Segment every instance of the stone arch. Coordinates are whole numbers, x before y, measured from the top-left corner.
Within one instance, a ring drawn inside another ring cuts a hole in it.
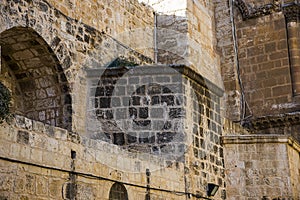
[[[13,99],[12,108],[13,112],[34,120],[40,121],[47,124],[60,127],[65,128],[70,130],[72,125],[72,99],[70,93],[70,88],[62,67],[56,56],[50,47],[40,35],[34,30],[28,27],[14,27],[0,33],[1,57],[1,72],[0,79],[12,92]]]
[[[74,54],[70,50],[75,47],[74,40],[70,40],[70,37],[74,34],[74,30],[69,30],[70,27],[75,27],[80,24],[81,31],[85,25],[79,23],[75,20],[66,16],[54,7],[48,1],[44,0],[21,0],[15,1],[3,0],[3,9],[0,10],[0,33],[13,28],[18,27],[27,27],[32,29],[43,38],[43,39],[49,46],[55,54],[60,63],[60,66],[66,71],[73,66]],[[63,29],[60,24],[65,24],[67,30],[64,30],[69,34],[63,34]],[[71,81],[68,76],[68,81]]]
[[[128,196],[127,191],[124,185],[119,183],[114,183],[111,188],[110,191],[109,196],[109,200],[128,200]]]

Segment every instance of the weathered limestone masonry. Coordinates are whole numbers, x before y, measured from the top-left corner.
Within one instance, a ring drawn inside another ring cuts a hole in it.
[[[300,7],[299,1],[259,0],[104,0],[0,0],[0,39],[1,51],[0,80],[12,93],[11,111],[14,115],[11,120],[0,125],[0,199],[83,199],[127,199],[134,200],[147,199],[183,199],[300,199],[300,101],[299,97]],[[207,195],[209,183],[220,187],[213,198]]]
[[[127,47],[122,44],[108,35],[78,21],[64,15],[45,1],[3,1],[1,4],[1,26],[2,68],[9,67],[12,72],[1,75],[7,82],[10,78],[12,83],[16,83],[17,89],[11,89],[16,93],[13,95],[19,95],[19,91],[23,92],[23,110],[17,109],[20,112],[31,118],[64,128],[71,129],[76,132],[85,131],[86,94],[83,92],[87,90],[82,77],[84,77],[84,68],[97,68],[107,65],[118,57],[122,56],[139,64],[146,63],[151,63],[151,60]],[[34,109],[29,111],[29,106]],[[67,115],[72,113],[72,118]],[[16,104],[21,101],[16,100]]]
[[[227,1],[223,1],[219,0],[214,2],[215,6],[215,12],[214,12],[216,20],[215,27],[217,43],[216,48],[217,51],[220,56],[221,73],[225,90],[225,98],[227,102],[224,114],[225,117],[234,121],[238,121],[240,119],[241,111],[241,94],[240,87],[238,79],[238,71],[236,59],[235,45],[233,36],[234,32],[231,25],[233,21],[232,18],[233,2]]]
[[[240,122],[241,126],[229,122],[225,125],[223,141],[225,153],[225,164],[227,179],[227,195],[233,199],[300,199],[299,177],[299,109],[300,103],[297,89],[298,85],[299,55],[299,38],[300,5],[295,1],[287,1],[265,0],[258,1],[248,0],[237,0],[228,2],[216,1],[216,21],[218,45],[218,49],[222,55],[221,62],[222,72],[227,100],[228,109],[234,108],[234,113],[226,114],[229,119]],[[231,68],[233,63],[236,69]]]
[[[111,141],[107,142],[99,138],[90,139],[85,137],[80,138],[77,134],[73,134],[64,129],[58,128],[19,116],[9,124],[1,125],[1,168],[3,172],[1,178],[2,185],[0,194],[2,199],[75,199],[109,199],[109,190],[114,182],[122,182],[126,187],[129,199],[144,199],[148,183],[146,171],[151,169],[149,196],[153,199],[186,199],[185,194],[191,194],[191,197],[200,196],[206,196],[206,188],[207,182],[215,182],[220,186],[222,193],[216,194],[216,200],[225,195],[224,169],[222,164],[223,150],[220,144],[220,133],[221,129],[219,109],[219,97],[221,90],[217,88],[213,91],[209,91],[204,81],[200,76],[196,77],[194,72],[184,66],[174,66],[175,72],[173,77],[160,76],[161,83],[170,83],[170,85],[158,89],[156,84],[148,86],[148,91],[155,93],[154,100],[148,107],[150,116],[145,118],[145,105],[140,107],[141,100],[133,103],[134,107],[127,107],[128,113],[136,107],[138,114],[136,119],[149,120],[152,127],[155,121],[163,120],[161,116],[151,116],[157,114],[155,104],[151,108],[152,103],[167,104],[169,119],[163,126],[163,130],[152,133],[140,132],[123,135],[119,132],[112,133]],[[195,93],[190,100],[184,101],[180,95],[181,90],[176,91],[170,81],[181,82],[178,72],[191,79],[185,79],[182,91]],[[146,94],[142,92],[142,85],[136,92],[133,97],[142,97]],[[138,130],[146,130],[144,124],[138,123],[136,126]],[[176,92],[176,97],[170,95],[170,88]],[[125,146],[129,144],[133,146],[129,152]],[[97,110],[102,111],[103,107],[101,102]],[[191,126],[187,126],[188,123],[193,123],[193,130],[189,130]],[[153,73],[154,65],[147,70]],[[193,109],[186,109],[191,105],[197,108]],[[177,105],[182,106],[179,112]],[[100,123],[103,118],[99,115]],[[187,136],[191,131],[193,135]],[[121,106],[116,105],[116,110]],[[192,137],[188,140],[184,137]]]
[[[300,8],[296,4],[290,3],[282,9],[286,19],[287,36],[288,40],[289,58],[291,69],[292,90],[294,95],[298,95],[300,94],[299,90],[300,90],[299,70],[300,58],[300,39],[299,35],[300,29],[299,16]]]
[[[220,72],[219,56],[216,52],[215,46],[216,40],[215,42],[214,11],[214,5],[212,1],[194,0],[179,0],[174,3],[174,1],[168,0],[143,0],[141,1],[152,6],[157,13],[157,40],[158,62],[170,64],[185,64],[191,66],[195,71],[208,79],[219,87],[223,89],[223,84]]]
[[[94,80],[95,71],[90,71],[88,79],[94,82],[90,96],[92,104],[88,129],[88,134],[92,138],[118,145],[133,152],[148,153],[162,157],[169,163],[180,162],[185,163],[187,187],[188,192],[205,196],[206,186],[208,182],[216,183],[220,188],[225,187],[223,159],[223,149],[220,142],[222,131],[220,108],[220,98],[222,94],[222,90],[187,67],[178,65],[170,66],[147,66],[131,68],[116,68],[110,67],[104,72],[102,77]],[[225,198],[225,189],[220,193]],[[127,84],[126,89],[123,84]]]
[[[121,149],[115,145],[111,145],[100,140],[80,139],[77,134],[72,134],[63,129],[54,127],[19,116],[10,125],[6,124],[1,126],[1,160],[0,164],[1,170],[1,178],[0,195],[1,199],[105,199],[109,199],[109,192],[112,185],[115,181],[128,183],[127,187],[129,199],[144,199],[147,184],[146,171],[145,167],[154,166],[158,163],[161,164],[161,160],[149,155],[136,154],[135,156]],[[168,189],[172,191],[177,189],[184,188],[184,169],[182,163],[178,163],[176,167],[168,166],[161,166],[159,170],[151,171],[151,187]],[[186,199],[174,194],[156,191],[151,191],[151,196],[155,199],[159,198],[164,199]],[[110,163],[109,167],[102,163]],[[125,171],[120,171],[120,167]],[[182,174],[177,172],[182,170]]]
[[[230,199],[299,199],[299,144],[292,138],[284,136],[272,135],[233,135],[229,136],[226,136],[224,140],[226,150],[224,155],[226,159],[227,193],[230,194]]]
[[[183,59],[191,61],[185,65],[151,65],[155,59],[153,41],[154,18],[152,9],[135,1],[73,1],[6,0],[1,2],[0,9],[1,80],[13,94],[12,111],[16,115],[9,123],[1,124],[0,157],[1,176],[0,199],[128,199],[192,199],[207,198],[208,183],[212,183],[220,187],[215,199],[226,199],[223,148],[221,144],[222,126],[221,109],[222,85],[218,77],[207,72],[211,69],[217,73],[217,58],[212,49],[213,32],[212,20],[209,15],[212,5],[207,10],[202,3],[188,9],[203,9],[196,16],[204,11],[206,19],[202,22],[209,31],[202,31],[208,41],[206,52],[203,41],[197,41],[195,47],[185,46],[191,53]],[[196,50],[201,43],[204,55],[192,61]],[[189,44],[199,37],[188,38]],[[183,35],[188,36],[188,29],[184,29]],[[168,60],[167,55],[163,55],[161,60]],[[172,48],[180,49],[176,42]],[[190,1],[185,6],[183,10],[187,10]]]
[[[139,4],[137,0],[119,0],[121,1],[107,0],[100,1],[92,0],[79,1],[73,0],[66,1],[60,0],[48,0],[51,4],[65,15],[78,21],[95,28],[100,31],[103,31],[128,46],[149,57],[153,57],[153,25],[154,27],[153,13],[151,9],[143,4]]]

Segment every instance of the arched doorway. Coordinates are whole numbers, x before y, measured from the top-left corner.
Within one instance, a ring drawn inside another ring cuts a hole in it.
[[[56,56],[50,47],[38,33],[31,28],[25,27],[15,27],[0,33],[1,57],[1,66],[0,81],[9,88],[12,94],[12,112],[26,117],[38,121],[51,125],[60,127],[71,130],[72,121],[72,103],[69,86],[66,77],[60,64]]]
[[[119,183],[114,183],[112,187],[111,188],[109,195],[109,200],[128,200],[128,196],[126,188],[121,184]]]

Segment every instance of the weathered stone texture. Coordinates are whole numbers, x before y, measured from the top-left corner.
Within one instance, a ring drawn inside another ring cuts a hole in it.
[[[199,193],[205,197],[206,183],[211,182],[219,185],[222,192],[225,187],[223,160],[223,149],[220,142],[222,132],[220,106],[220,97],[222,90],[216,87],[212,90],[213,84],[185,66],[161,66],[146,66],[131,68],[108,68],[99,79],[94,70],[87,72],[91,87],[90,97],[91,101],[88,123],[88,133],[91,138],[105,141],[119,146],[132,152],[138,152],[143,154],[156,155],[167,160],[170,166],[175,165],[174,161],[186,163],[186,170],[190,171],[186,177],[191,187],[188,191],[194,194]],[[149,82],[144,82],[141,78],[141,74],[152,77]],[[127,87],[123,88],[125,82]],[[222,196],[220,191],[218,197]],[[210,84],[210,88],[205,84]]]
[[[289,75],[290,67],[289,69],[288,51],[286,43],[286,34],[284,18],[280,15],[274,14],[271,21],[270,16],[241,22],[237,24],[238,29],[237,32],[239,38],[238,42],[239,48],[239,54],[241,70],[241,74],[244,85],[245,93],[245,97],[249,104],[252,114],[255,116],[270,114],[281,112],[279,106],[291,101],[291,80]],[[256,24],[255,29],[250,26],[251,21],[252,21]]]
[[[0,192],[1,198],[15,199],[20,198],[62,199],[68,195],[67,185],[72,181],[72,174],[75,174],[76,194],[77,199],[108,199],[108,193],[113,182],[116,181],[133,184],[132,186],[127,186],[130,199],[138,199],[145,195],[145,189],[133,185],[146,185],[145,171],[148,167],[151,171],[151,187],[183,192],[184,185],[184,181],[177,182],[183,180],[184,168],[183,163],[172,164],[164,162],[163,159],[154,156],[129,153],[111,144],[86,138],[80,139],[80,143],[74,142],[65,135],[72,134],[57,128],[53,127],[54,136],[44,125],[29,131],[23,127],[23,123],[14,122],[10,125],[6,124],[1,127],[1,145],[0,156],[2,161],[0,163],[1,172],[0,183],[1,181]],[[154,190],[150,192],[155,196],[159,196],[164,199],[169,198],[181,199],[178,195]],[[17,141],[21,131],[29,134],[28,143],[19,144]],[[76,157],[71,155],[71,150],[76,153]],[[28,156],[24,157],[24,150]],[[31,121],[34,124],[39,122]]]
[[[297,37],[292,33],[299,29],[297,23],[293,22],[294,29],[289,24],[288,16],[294,15],[290,13],[285,15],[289,7],[289,2],[279,1],[267,2],[263,1],[259,2],[243,1],[238,1],[236,4],[240,10],[234,9],[233,17],[235,24],[237,37],[238,59],[240,70],[241,82],[243,87],[241,89],[245,94],[244,100],[248,106],[243,109],[245,113],[245,117],[250,116],[257,117],[265,115],[272,115],[287,112],[291,112],[299,107],[298,100],[293,97],[296,93],[295,88],[297,88],[297,71],[294,66],[298,66],[297,45]],[[297,11],[295,9],[294,14],[296,15]],[[290,53],[295,51],[295,54]]]
[[[187,8],[188,30],[188,38],[189,54],[187,60],[193,65],[194,69],[204,77],[215,83],[218,87],[223,88],[223,83],[222,78],[220,72],[220,60],[219,56],[216,51],[215,46],[215,40],[216,40],[214,23],[215,25],[214,6],[213,2],[209,1],[187,1]]]
[[[119,42],[108,35],[76,20],[65,16],[60,11],[44,2],[34,1],[16,1],[18,2],[5,1],[1,6],[1,19],[3,26],[0,27],[2,32],[1,37],[1,44],[5,52],[2,51],[2,65],[7,66],[12,70],[10,73],[16,80],[13,87],[14,96],[19,96],[17,102],[22,105],[25,112],[18,107],[17,111],[25,114],[30,118],[42,121],[46,123],[70,129],[74,131],[81,131],[85,129],[85,104],[80,96],[85,95],[84,90],[87,90],[81,69],[84,68],[101,68],[113,61],[116,57],[123,56],[130,59],[139,64],[146,63],[151,63],[151,60]],[[25,26],[30,28],[16,28],[15,26]],[[29,8],[31,12],[23,12]],[[47,6],[47,9],[42,9],[45,7],[40,4]],[[73,84],[78,81],[80,84]],[[80,93],[77,96],[72,94]],[[30,79],[33,75],[34,79]]]
[[[49,3],[67,16],[90,26],[101,32],[107,33],[126,45],[131,47],[149,57],[153,57],[153,28],[154,24],[153,16],[153,12],[151,8],[141,4],[136,0],[131,0],[113,1],[109,0],[101,1],[90,0],[80,1],[64,1],[50,0]],[[45,8],[49,9],[49,6],[44,2],[40,4],[41,8]],[[81,38],[85,39],[86,37]]]
[[[224,82],[228,114],[227,118],[241,123],[237,124],[225,120],[223,143],[224,144],[227,191],[229,199],[276,199],[280,198],[299,199],[299,189],[292,182],[298,183],[298,168],[299,150],[298,146],[299,136],[299,99],[297,95],[297,71],[294,66],[298,66],[298,37],[294,33],[298,31],[299,18],[298,5],[288,1],[268,1],[237,0],[228,2],[220,1],[215,1],[215,6],[217,47],[221,57],[221,71]]]
[[[175,4],[168,0],[159,1],[157,0],[144,0],[142,1],[152,6],[157,13],[157,40],[158,62],[166,64],[183,64],[188,65],[204,77],[210,80],[219,87],[223,89],[222,79],[219,72],[219,57],[215,50],[214,45],[215,36],[214,31],[213,2],[197,0],[195,1],[180,0]]]
[[[185,139],[185,134],[183,128],[183,121],[185,117],[185,107],[186,103],[183,100],[184,93],[182,91],[182,77],[176,70],[169,68],[169,71],[164,72],[163,68],[168,69],[166,66],[148,66],[144,67],[138,67],[131,69],[123,69],[118,68],[108,69],[104,72],[100,79],[92,73],[88,78],[91,82],[95,82],[95,88],[91,88],[92,91],[90,96],[92,103],[90,110],[90,122],[93,126],[88,125],[88,134],[92,134],[92,138],[98,138],[121,146],[128,147],[133,151],[134,149],[155,154],[164,154],[172,157],[172,152],[165,150],[171,147],[177,149]],[[154,82],[140,82],[141,74],[152,77]],[[125,88],[122,82],[128,82]],[[173,154],[184,154],[177,151]],[[99,126],[94,126],[96,122]],[[119,73],[122,69],[123,73]]]
[[[288,153],[290,170],[291,178],[291,186],[293,193],[294,195],[295,193],[295,199],[299,199],[300,197],[299,191],[300,191],[300,173],[299,169],[300,169],[299,163],[300,163],[299,145],[294,143],[294,144],[292,143],[287,149]],[[295,146],[297,150],[296,152],[295,150]]]
[[[300,6],[295,4],[292,4],[288,5],[283,8],[283,12],[285,16],[286,22],[286,26],[288,39],[289,58],[291,70],[291,77],[293,94],[295,95],[299,95],[300,93],[300,82],[299,78],[300,54],[300,41],[299,37],[300,27],[299,23],[297,22],[300,15]]]
[[[0,24],[1,66],[0,80],[12,92],[12,115],[11,122],[0,124],[0,199],[108,199],[118,193],[131,199],[197,199],[207,197],[207,185],[212,182],[220,187],[213,199],[299,199],[299,140],[299,33],[299,5],[290,1],[266,0],[237,0],[233,1],[183,0],[174,1],[168,0],[88,0],[82,1],[68,0],[2,0],[0,6]],[[110,193],[114,185],[119,191]],[[169,65],[152,64],[156,61]]]
[[[285,136],[267,135],[246,135],[242,136],[225,136],[223,140],[225,149],[225,165],[227,169],[227,191],[230,195],[230,199],[251,199],[258,199],[267,198],[274,199],[278,198],[299,199],[299,190],[298,186],[299,176],[297,170],[299,170],[299,165],[293,162],[298,162],[299,156],[299,145],[294,143],[294,139]]]
[[[70,129],[72,120],[70,111],[68,109],[72,103],[69,91],[67,80],[63,71],[55,56],[43,39],[36,34],[33,30],[29,30],[25,28],[14,28],[1,34],[1,46],[3,50],[2,57],[3,70],[5,75],[2,77],[13,93],[15,106],[13,108],[15,112],[46,123]],[[61,88],[65,88],[62,92]]]
[[[297,98],[294,97],[297,86],[297,72],[296,67],[298,64],[297,37],[294,33],[299,29],[297,23],[293,22],[293,26],[289,25],[288,16],[297,16],[297,10],[289,8],[298,6],[286,1],[246,1],[240,0],[227,4],[224,2],[216,1],[216,10],[215,14],[217,17],[216,29],[218,42],[218,47],[222,56],[221,58],[222,72],[225,86],[225,90],[228,95],[228,108],[236,108],[242,114],[239,118],[243,120],[246,117],[257,117],[265,115],[270,115],[287,112],[291,112],[298,109],[299,105]],[[227,63],[236,63],[237,71],[229,65]],[[227,116],[234,120],[239,119],[232,116]],[[230,90],[237,87],[236,91]],[[290,53],[295,51],[295,55]]]
[[[220,56],[220,63],[221,73],[223,81],[225,93],[226,105],[224,116],[231,120],[236,121],[240,119],[241,111],[241,97],[240,86],[238,81],[238,64],[236,58],[235,52],[234,35],[235,34],[232,28],[232,14],[233,4],[230,4],[226,1],[214,1],[215,8],[214,13],[215,17],[216,45],[216,49]]]

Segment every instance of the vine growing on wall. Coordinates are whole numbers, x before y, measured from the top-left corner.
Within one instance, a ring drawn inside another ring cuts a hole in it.
[[[10,108],[11,94],[9,90],[5,85],[0,82],[0,124],[3,123],[4,120],[7,120],[10,114]]]

